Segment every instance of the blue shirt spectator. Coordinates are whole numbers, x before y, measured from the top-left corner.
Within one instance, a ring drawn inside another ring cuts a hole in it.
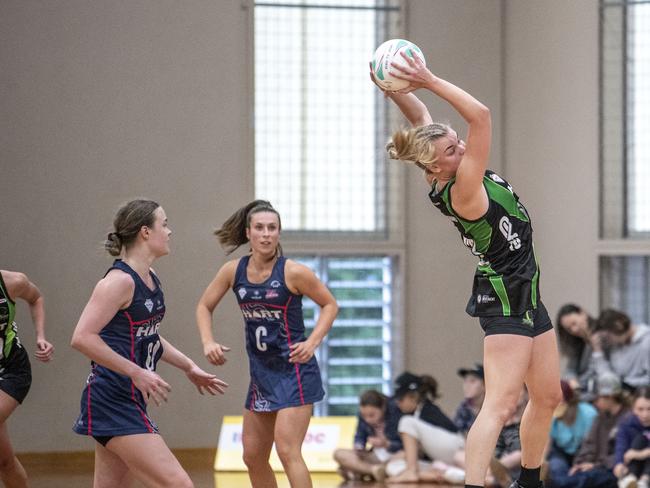
[[[575,421],[570,425],[557,418],[553,420],[550,435],[556,446],[560,448],[566,453],[572,455],[576,454],[581,445],[582,441],[590,431],[592,424],[597,415],[597,410],[590,404],[583,402],[579,402],[577,406],[577,411]]]

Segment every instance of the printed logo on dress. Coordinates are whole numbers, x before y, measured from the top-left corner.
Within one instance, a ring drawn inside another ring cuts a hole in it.
[[[251,394],[253,398],[253,411],[258,411],[266,412],[270,411],[270,402],[266,399],[264,397],[259,390],[258,386],[255,384],[253,384]]]
[[[146,299],[148,300],[145,300],[144,304],[148,311],[151,313],[153,309],[153,301],[150,299]]]
[[[261,299],[261,295],[259,290],[257,289],[256,288],[253,292],[252,300],[259,300]]]
[[[240,298],[241,299],[242,299],[246,296],[247,292],[247,290],[243,287],[238,290],[238,294]]]
[[[273,290],[267,290],[266,294],[265,295],[265,299],[271,299],[279,297],[279,293],[277,291]]]
[[[282,319],[283,311],[279,309],[270,309],[261,304],[255,304],[247,303],[245,304],[241,304],[240,307],[244,319],[255,322],[264,321],[277,321]]]
[[[513,227],[512,223],[507,216],[503,216],[499,222],[499,228],[501,232],[506,239],[509,245],[509,250],[513,251],[517,250],[521,248],[521,240],[517,232],[513,232]]]
[[[281,284],[278,280],[273,280],[270,284],[271,287],[274,288],[278,288],[282,285]]]
[[[495,302],[496,298],[492,296],[488,295],[484,295],[478,294],[477,297],[477,301],[479,304],[483,303],[485,304]]]
[[[530,327],[534,327],[534,322],[532,316],[531,311],[526,311],[526,312],[522,321],[523,324]]]

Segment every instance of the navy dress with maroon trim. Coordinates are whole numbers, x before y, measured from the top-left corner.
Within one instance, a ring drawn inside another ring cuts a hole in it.
[[[114,436],[145,433],[157,433],[158,429],[155,423],[149,418],[142,393],[137,389],[129,377],[115,372],[92,361],[90,372],[80,402],[81,412],[73,428],[78,434],[96,436]],[[118,269],[130,275],[135,283],[134,295],[130,305],[125,309],[119,311],[100,332],[100,336],[112,350],[143,368],[155,371],[157,363],[164,351],[157,331],[165,313],[164,296],[157,276],[150,271],[156,289],[151,290],[134,270],[121,260],[116,260],[109,270]]]
[[[284,273],[286,260],[283,256],[279,257],[274,265],[271,276],[262,283],[252,283],[248,280],[246,271],[250,256],[245,256],[238,262],[233,288],[245,322],[246,348],[248,353],[251,378],[245,408],[257,412],[269,412],[284,408],[316,403],[323,398],[324,394],[319,368],[315,356],[304,364],[289,363],[290,345],[306,340],[302,306],[302,295],[295,295],[286,286]]]

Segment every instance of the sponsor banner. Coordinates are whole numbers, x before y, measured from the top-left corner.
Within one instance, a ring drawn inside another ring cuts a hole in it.
[[[354,435],[356,428],[357,418],[353,416],[335,416],[331,417],[312,417],[302,448],[302,453],[308,468],[312,472],[336,472],[338,466],[333,457],[334,450],[338,448],[352,448]],[[242,459],[243,450],[242,443],[242,416],[224,416],[219,438],[218,446],[214,466],[215,471],[248,471]],[[270,463],[274,471],[283,471],[282,465],[273,447],[271,454]]]

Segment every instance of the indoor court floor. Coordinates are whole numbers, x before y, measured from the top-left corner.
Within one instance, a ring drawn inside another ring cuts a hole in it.
[[[54,470],[49,472],[31,469],[30,474],[30,488],[91,488],[93,483],[92,470]],[[250,483],[246,473],[214,473],[211,468],[201,470],[199,469],[188,470],[196,488],[250,488]],[[360,482],[344,482],[338,475],[330,474],[316,474],[312,475],[314,488],[376,488],[389,486],[407,488],[452,488],[451,485],[446,485],[426,483],[400,484],[389,485],[382,483]],[[290,488],[286,476],[278,474],[278,488]],[[143,488],[140,484],[134,483],[132,488]]]
[[[30,478],[30,488],[91,488],[93,483],[92,472],[84,473],[31,473]],[[202,471],[189,471],[196,488],[250,488],[248,477],[245,473],[227,473],[217,474],[210,469]],[[407,488],[452,488],[452,485],[446,485],[426,483],[400,484],[392,484],[364,482],[344,482],[338,475],[320,474],[312,475],[314,488],[376,488],[389,486]],[[289,488],[289,483],[284,475],[278,475],[278,488]],[[142,484],[134,484],[132,488],[141,488]]]
[[[30,488],[91,488],[93,484],[93,455],[90,451],[81,453],[60,453],[45,455],[19,454],[18,456],[28,473]],[[196,488],[251,488],[247,474],[243,472],[231,473],[215,473],[212,469],[215,451],[211,449],[191,449],[187,450],[173,450],[189,474]],[[312,476],[314,488],[375,488],[389,486],[401,488],[452,488],[451,485],[426,483],[392,484],[365,482],[345,482],[338,474],[328,473],[314,473]],[[277,473],[278,488],[290,488],[287,478],[283,474]],[[144,488],[140,483],[133,483],[132,488]]]

